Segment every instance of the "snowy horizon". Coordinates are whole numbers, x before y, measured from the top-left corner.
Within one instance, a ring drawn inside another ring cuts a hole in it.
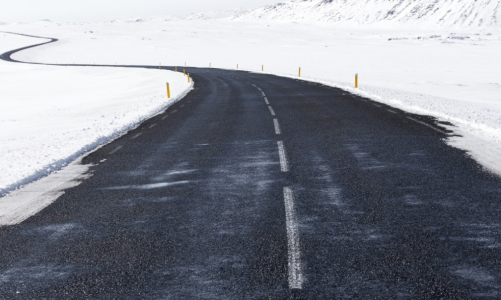
[[[501,28],[501,0],[469,0],[465,1],[461,0],[420,0],[409,3],[403,3],[397,0],[388,0],[382,1],[370,0],[363,4],[352,1],[328,1],[322,0],[288,1],[280,2],[273,0],[261,0],[250,5],[247,1],[233,2],[228,5],[197,5],[197,9],[175,11],[158,9],[151,13],[145,13],[141,10],[134,11],[133,15],[127,14],[110,15],[92,20],[67,20],[63,21],[48,17],[27,22],[21,21],[9,21],[3,18],[0,11],[0,25],[6,25],[10,23],[36,23],[41,22],[66,23],[138,22],[159,21],[202,20],[224,20],[261,22],[319,23],[334,24],[346,27],[377,26],[383,28],[397,28],[404,26],[408,29],[418,28],[427,29],[432,29],[436,27],[457,28]]]
[[[20,0],[14,2],[10,1],[5,3],[0,13],[0,24],[8,22],[35,22],[49,20],[56,22],[104,22],[117,19],[132,18],[148,18],[162,16],[184,17],[196,13],[202,13],[208,11],[242,8],[252,9],[260,7],[264,5],[277,3],[282,1],[274,0],[240,0],[236,1],[220,0],[209,0],[203,1],[189,0],[185,1],[175,0],[145,0],[141,1],[133,0],[111,0],[104,2],[95,0],[81,1],[72,1],[54,0],[38,1]]]

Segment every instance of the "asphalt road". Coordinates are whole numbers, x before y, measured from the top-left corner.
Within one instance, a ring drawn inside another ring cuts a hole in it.
[[[255,73],[214,69],[187,68],[195,81],[195,90],[163,113],[145,122],[138,128],[87,156],[83,163],[93,164],[91,177],[78,186],[70,189],[53,204],[20,225],[0,227],[0,299],[501,299],[501,179],[485,171],[462,151],[448,146],[444,141],[448,133],[433,118],[412,115],[337,89],[303,81]]]

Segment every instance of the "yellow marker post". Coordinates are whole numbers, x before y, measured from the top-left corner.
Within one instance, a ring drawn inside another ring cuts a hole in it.
[[[358,74],[356,74],[355,77],[355,88],[358,88]]]
[[[301,67],[299,68],[298,77],[301,77]]]
[[[211,67],[211,63],[210,62],[209,67]]]
[[[169,100],[171,96],[170,95],[170,84],[168,83],[166,83],[167,89],[167,96]]]
[[[238,70],[239,69],[239,65],[237,63],[236,69]]]
[[[184,68],[183,71],[183,75],[186,76],[186,72]]]
[[[177,69],[177,65],[175,68],[175,72],[179,71]]]
[[[188,74],[188,82],[190,82],[190,74],[188,72],[187,76]]]
[[[159,65],[159,70],[161,70],[161,62]]]
[[[262,71],[264,71],[264,65],[262,65]]]

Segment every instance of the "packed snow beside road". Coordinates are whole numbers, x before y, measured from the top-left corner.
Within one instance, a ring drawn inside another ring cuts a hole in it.
[[[139,69],[42,66],[12,63],[0,61],[0,169],[2,173],[0,177],[0,196],[18,187],[59,169],[80,155],[117,137],[151,116],[161,111],[170,103],[178,99],[189,90],[190,86],[183,74],[166,71]],[[47,41],[39,39],[0,33],[0,53],[26,46]],[[171,83],[172,98],[167,100],[165,87],[166,81]],[[85,55],[87,49],[83,48],[77,51]]]

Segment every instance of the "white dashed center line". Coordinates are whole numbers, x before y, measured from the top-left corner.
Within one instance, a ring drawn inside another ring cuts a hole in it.
[[[177,111],[178,110],[173,110],[172,113],[176,113]]]
[[[397,114],[397,112],[389,109],[386,110],[389,112],[395,114]]]
[[[141,133],[139,133],[137,134],[132,137],[131,138],[131,139],[135,139],[141,135],[143,134]]]
[[[283,141],[279,141],[277,142],[278,146],[280,160],[281,170],[283,172],[288,172],[289,170],[286,154],[285,149],[283,143]]]
[[[381,107],[381,106],[377,104],[372,104],[377,107]]]
[[[280,136],[281,132],[278,120],[277,119],[273,119],[274,123],[275,131],[278,136],[279,134]]]
[[[166,115],[161,118],[163,120],[164,120],[169,116],[167,115]]]
[[[269,109],[272,116],[275,116],[275,113],[272,107],[270,106],[268,106]]]
[[[150,129],[156,126],[158,124],[156,123],[153,124],[149,127]]]
[[[122,148],[123,148],[123,146],[119,146],[117,147],[110,152],[108,153],[111,155],[117,152]]]
[[[294,200],[294,195],[292,189],[288,187],[284,187],[284,198],[286,217],[287,240],[288,244],[288,281],[290,289],[302,289],[303,281],[301,258],[300,251],[299,232]],[[277,141],[280,163],[281,172],[289,172],[289,166],[283,141]],[[270,105],[268,99],[265,94],[260,88],[253,84],[251,84],[261,92],[272,116],[276,116],[273,109]],[[274,118],[273,120],[276,135],[280,135],[281,133],[280,125],[278,119]]]
[[[290,289],[302,289],[303,280],[301,259],[300,250],[299,232],[293,192],[290,187],[284,187],[283,192],[284,192],[284,196],[286,219],[286,224],[288,244],[288,280]]]

